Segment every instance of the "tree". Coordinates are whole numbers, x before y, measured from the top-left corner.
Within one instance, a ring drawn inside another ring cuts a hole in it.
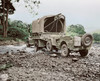
[[[1,17],[2,20],[0,21],[3,23],[1,23],[3,27],[3,36],[6,37],[7,37],[8,23],[8,14],[13,14],[15,10],[15,9],[12,4],[11,1],[12,0],[1,0],[0,7],[0,14],[2,14]]]
[[[33,15],[37,15],[39,13],[35,10],[39,7],[40,3],[40,0],[22,0],[24,2],[23,6],[24,4],[25,8],[27,8],[29,12],[33,14]],[[18,4],[21,0],[11,0],[12,2],[13,3],[18,2]]]
[[[11,4],[15,2],[19,2],[20,0],[0,0],[0,14],[1,16],[0,16],[0,21],[3,27],[3,35],[4,37],[7,37],[7,30],[8,30],[8,14],[13,14],[15,10],[14,6]],[[25,7],[28,8],[31,10],[31,13],[33,12],[33,13],[35,13],[34,11],[34,6],[38,7],[40,3],[40,1],[37,1],[37,0],[23,0],[25,2]],[[34,3],[32,4],[32,3]],[[34,4],[34,5],[33,5]],[[37,13],[36,13],[37,14]]]
[[[73,36],[76,35],[82,35],[86,33],[84,27],[82,25],[78,24],[76,25],[70,25],[67,29],[67,34],[69,34]]]

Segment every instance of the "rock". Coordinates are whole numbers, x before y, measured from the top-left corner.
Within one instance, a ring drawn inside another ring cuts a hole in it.
[[[78,58],[73,58],[72,61],[76,62],[77,60],[78,62]]]
[[[9,54],[9,51],[8,51],[4,54]]]
[[[20,52],[19,48],[17,51],[18,52]]]
[[[0,81],[7,81],[8,79],[8,74],[2,74],[0,77]]]
[[[94,55],[94,54],[93,52],[88,55],[92,56]]]
[[[24,51],[20,51],[20,53],[26,53],[26,51],[22,50]]]
[[[64,58],[57,54],[53,52],[44,52],[44,54],[43,55],[42,51],[38,51],[38,53],[33,53],[35,52],[29,53],[28,52],[35,50],[33,49],[35,48],[31,48],[23,49],[21,49],[25,46],[21,47],[18,46],[17,49],[16,48],[14,49],[11,48],[10,50],[14,50],[13,51],[15,53],[10,55],[5,53],[6,54],[0,54],[0,66],[2,66],[1,69],[3,69],[3,68],[5,69],[0,71],[0,75],[5,74],[9,74],[8,75],[9,80],[7,79],[6,81],[38,81],[95,81],[93,80],[98,81],[100,80],[100,48],[99,49],[96,45],[92,50],[89,51],[89,55],[86,57],[80,57],[78,53],[74,55],[74,53],[71,55],[65,58]],[[24,51],[24,49],[27,53],[19,53],[22,51]],[[0,81],[4,81],[1,76],[0,79],[1,77]],[[17,53],[14,51],[16,49],[17,51]],[[2,47],[0,51],[3,50]],[[10,52],[8,50],[8,49],[6,51]],[[5,47],[6,48],[4,45],[3,48]],[[7,68],[7,69],[4,68],[8,67]],[[7,75],[3,76],[5,77]],[[94,55],[91,55],[92,54]]]
[[[44,52],[48,50],[45,48],[43,48],[42,51],[44,51]]]
[[[11,55],[12,53],[10,50],[8,54]]]
[[[57,57],[57,54],[50,54],[51,57]]]

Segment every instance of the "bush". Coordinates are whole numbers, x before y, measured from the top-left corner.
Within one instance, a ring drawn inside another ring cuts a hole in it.
[[[82,35],[86,33],[84,27],[82,25],[78,24],[76,25],[70,25],[67,29],[67,34],[73,36],[78,35]]]
[[[94,41],[96,42],[100,42],[100,34],[98,33],[93,33]]]
[[[32,28],[30,23],[30,26],[29,25],[29,24],[24,23],[21,21],[17,20],[11,21],[9,18],[8,21],[8,34],[7,38],[3,38],[3,28],[0,24],[0,37],[1,35],[0,40],[5,40],[9,38],[13,38],[14,40],[18,40],[16,39],[21,40],[27,41],[26,40],[28,37],[29,36],[28,27],[30,27],[30,28],[30,29],[32,32],[31,27]]]
[[[14,39],[18,38],[19,39],[26,40],[28,38],[29,34],[29,33],[22,29],[17,27],[10,27],[8,30],[8,35],[9,37],[13,37]]]
[[[80,34],[73,32],[67,32],[66,34],[69,36],[78,36]]]

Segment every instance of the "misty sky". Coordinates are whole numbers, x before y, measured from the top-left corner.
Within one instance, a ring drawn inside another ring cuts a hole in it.
[[[92,31],[100,29],[100,0],[40,0],[41,2],[40,6],[38,10],[39,14],[37,16],[33,17],[33,15],[29,13],[27,9],[23,6],[23,3],[19,4],[16,4],[15,6],[16,10],[14,15],[10,15],[9,18],[11,18],[13,20],[20,20],[27,23],[32,23],[32,21],[40,17],[47,15],[51,15],[61,13],[65,15],[66,19],[66,25],[68,26],[72,24],[82,24],[85,28],[87,32],[92,32]]]

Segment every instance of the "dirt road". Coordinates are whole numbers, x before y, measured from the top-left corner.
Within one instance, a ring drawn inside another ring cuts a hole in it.
[[[0,66],[7,64],[12,66],[8,68],[0,71],[0,76],[4,75],[5,78],[9,79],[9,81],[100,81],[100,45],[96,45],[95,43],[91,49],[88,55],[89,56],[87,56],[83,58],[78,54],[73,55],[72,53],[71,55],[65,58],[58,55],[57,57],[52,57],[48,54],[41,52],[38,53],[34,53],[34,49],[32,48],[25,48],[25,46],[18,47],[18,49],[17,50],[16,46],[8,46],[8,48],[4,46],[5,47],[2,47],[1,45],[0,50],[1,48],[0,53],[4,53],[2,54],[0,54]],[[10,48],[11,51],[10,52],[6,53],[8,49],[8,52]],[[5,48],[7,49],[5,53],[2,51],[5,51],[6,50],[2,48]]]

